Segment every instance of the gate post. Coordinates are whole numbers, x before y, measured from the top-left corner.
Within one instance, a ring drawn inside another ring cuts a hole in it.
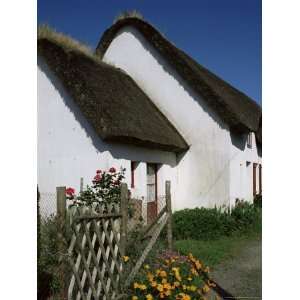
[[[66,288],[65,267],[64,255],[66,250],[64,245],[65,235],[66,212],[66,188],[65,186],[63,187],[57,187],[56,189],[57,201],[57,211],[58,233],[58,250],[60,254],[59,256],[60,266],[59,271],[59,275],[61,282],[61,290],[60,295],[61,299],[67,299],[66,296],[67,291]]]
[[[120,243],[121,247],[120,251],[122,255],[125,255],[126,251],[127,228],[128,208],[128,190],[127,185],[126,183],[122,183],[121,186],[121,191],[120,208],[122,217],[121,218],[120,238]]]
[[[172,235],[172,216],[171,197],[171,183],[170,181],[166,181],[165,183],[166,199],[167,217],[168,215],[167,226],[167,235],[168,249],[171,250],[172,250],[173,246]]]

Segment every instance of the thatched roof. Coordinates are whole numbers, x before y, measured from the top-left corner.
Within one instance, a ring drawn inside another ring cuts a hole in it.
[[[177,152],[188,149],[188,145],[182,137],[172,125],[153,104],[152,102],[128,75],[121,71],[100,61],[98,57],[93,57],[92,54],[82,51],[77,46],[48,35],[41,35],[38,39],[38,54],[45,60],[47,64],[54,73],[61,81],[67,91],[72,97],[86,118],[94,128],[99,136],[104,140],[108,141],[126,143],[158,149]]]
[[[126,26],[131,26],[138,30],[148,41],[165,59],[189,85],[193,89],[206,100],[209,106],[234,130],[238,132],[245,132],[252,131],[256,133],[259,129],[259,121],[261,117],[261,107],[254,101],[244,94],[202,66],[181,50],[176,47],[164,37],[161,33],[148,23],[138,18],[126,18],[117,22],[105,31],[97,47],[96,54],[101,58],[104,54],[117,33]]]

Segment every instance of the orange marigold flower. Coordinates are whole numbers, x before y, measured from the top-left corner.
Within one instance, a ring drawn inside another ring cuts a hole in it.
[[[166,271],[162,270],[161,270],[159,274],[161,277],[167,277],[167,275]]]

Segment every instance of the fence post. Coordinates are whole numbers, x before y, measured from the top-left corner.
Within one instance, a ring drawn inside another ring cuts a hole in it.
[[[126,251],[126,245],[127,231],[127,227],[128,207],[128,190],[127,185],[126,183],[122,183],[121,186],[121,199],[120,208],[122,217],[121,220],[121,235],[120,239],[121,249],[121,254],[124,255],[125,255]]]
[[[63,222],[65,221],[66,209],[66,187],[58,187],[56,188],[57,196],[57,217],[62,220],[60,221]]]
[[[58,272],[60,278],[61,286],[61,290],[60,295],[61,299],[66,299],[66,295],[67,291],[66,287],[65,268],[65,261],[63,260],[65,251],[64,241],[65,235],[66,210],[66,187],[57,187],[56,189],[57,203],[57,210],[58,232],[58,250],[60,253],[59,257],[60,265]]]
[[[83,177],[81,177],[80,180],[80,192],[84,191],[83,190],[83,183],[84,185],[83,181]]]
[[[171,197],[171,183],[170,181],[166,181],[165,183],[166,199],[167,217],[168,215],[167,226],[167,235],[168,249],[171,250],[172,250],[173,246],[172,235],[172,216]]]

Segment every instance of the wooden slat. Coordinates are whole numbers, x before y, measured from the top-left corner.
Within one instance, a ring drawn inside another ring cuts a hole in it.
[[[104,263],[106,264],[102,264],[106,267],[109,274],[109,276],[112,280],[112,282],[114,286],[115,289],[117,289],[117,285],[115,281],[113,279],[113,275],[110,271],[108,259],[108,255],[107,252],[104,247],[103,242],[102,244],[101,234],[98,227],[96,225],[95,227],[95,232],[98,238],[99,244],[100,247],[102,252],[106,254],[107,255],[103,255]],[[105,234],[104,231],[102,234],[106,235]],[[95,220],[92,221],[95,222]]]
[[[129,286],[134,278],[141,267],[146,258],[146,257],[152,248],[156,241],[158,237],[164,226],[165,226],[168,219],[168,216],[165,216],[161,222],[158,226],[156,230],[152,236],[148,244],[144,250],[142,254],[134,267],[125,282],[125,288]]]
[[[120,218],[123,216],[120,214],[110,213],[112,214],[97,214],[87,215],[82,215],[79,217],[74,218],[74,222],[79,222],[83,220],[100,219],[111,219]]]
[[[104,292],[106,296],[109,296],[109,294],[105,287],[105,284],[104,279],[101,275],[101,271],[99,267],[98,262],[96,255],[94,251],[94,246],[93,248],[92,241],[90,239],[88,230],[86,226],[85,226],[85,229],[90,253],[91,253],[94,265],[95,266],[102,284],[103,284],[103,286]],[[98,297],[98,295],[96,292],[97,296],[96,299],[100,299]],[[86,221],[84,221],[84,224],[86,225]],[[94,285],[94,281],[92,277],[92,279]]]
[[[79,251],[81,255],[81,259],[83,263],[84,268],[86,272],[89,283],[91,287],[94,298],[97,299],[97,295],[95,287],[93,283],[92,277],[86,260],[84,252],[84,248],[80,242],[80,237],[79,233],[80,233],[77,229],[77,225],[76,227],[73,223],[73,230],[76,236],[76,244]],[[85,234],[84,236],[86,236]]]

